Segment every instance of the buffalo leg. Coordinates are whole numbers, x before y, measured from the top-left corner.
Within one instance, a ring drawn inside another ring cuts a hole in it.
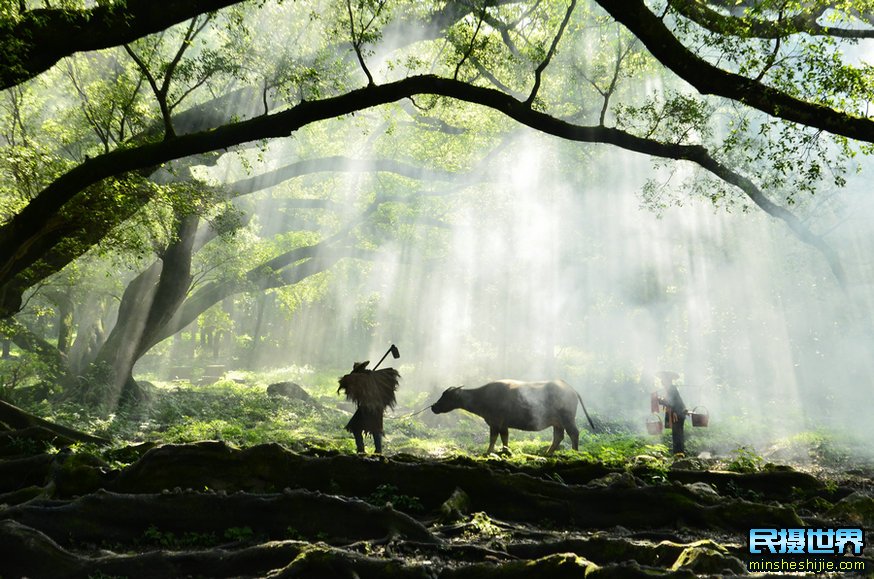
[[[378,433],[373,433],[375,452],[377,454],[382,454],[382,435]]]
[[[579,442],[579,430],[576,424],[574,413],[560,413],[559,418],[561,425],[570,437],[573,450],[578,450]]]
[[[564,428],[561,426],[554,426],[554,436],[552,444],[545,454],[550,455],[554,453],[554,451],[558,449],[561,443],[564,438]]]
[[[494,452],[494,447],[499,433],[499,429],[490,425],[490,437],[489,446],[486,454],[490,454]]]
[[[367,452],[366,451],[364,443],[363,431],[354,431],[353,435],[355,439],[357,452],[362,454]]]
[[[508,428],[504,428],[499,431],[502,443],[503,448],[509,450],[508,445],[508,434],[509,436]]]
[[[573,421],[566,425],[565,424],[565,429],[569,435],[571,440],[573,450],[578,450],[579,444],[579,430],[576,426]]]

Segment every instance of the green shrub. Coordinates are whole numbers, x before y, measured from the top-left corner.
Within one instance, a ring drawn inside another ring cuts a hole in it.
[[[740,447],[732,452],[732,458],[726,463],[726,469],[730,471],[742,473],[750,473],[760,471],[765,462],[762,457],[746,447]]]

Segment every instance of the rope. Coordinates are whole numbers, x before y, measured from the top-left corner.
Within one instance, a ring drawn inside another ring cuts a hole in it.
[[[432,404],[428,404],[423,408],[415,412],[404,415],[398,416],[390,416],[386,418],[389,420],[399,420],[412,417],[422,413],[430,408]]]

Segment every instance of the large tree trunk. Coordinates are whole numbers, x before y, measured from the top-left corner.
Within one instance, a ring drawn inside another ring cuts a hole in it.
[[[161,331],[156,332],[146,346],[145,351],[183,329],[193,322],[210,307],[231,296],[247,291],[266,290],[295,284],[313,275],[327,270],[341,259],[347,257],[367,257],[366,252],[357,250],[337,249],[330,245],[316,244],[311,246],[298,247],[254,268],[248,272],[244,281],[235,279],[208,283],[202,286],[181,304],[173,317],[169,319]]]
[[[65,291],[57,291],[47,292],[46,295],[57,307],[57,348],[59,352],[66,355],[70,347],[71,340],[74,309],[73,301],[71,297],[72,287],[68,287]]]
[[[101,296],[96,296],[90,298],[76,310],[77,332],[67,356],[68,371],[70,375],[75,376],[81,375],[94,360],[106,341],[107,337],[106,328],[108,324],[109,309],[105,298]]]
[[[99,403],[113,409],[123,400],[134,402],[141,398],[131,373],[135,364],[151,345],[155,334],[161,332],[186,297],[191,281],[190,268],[193,244],[199,221],[196,215],[179,217],[176,226],[176,238],[165,250],[160,261],[156,261],[129,284],[122,297],[115,326],[98,354],[90,373],[106,385],[106,391],[100,393],[96,401],[93,393],[84,393],[89,401]]]

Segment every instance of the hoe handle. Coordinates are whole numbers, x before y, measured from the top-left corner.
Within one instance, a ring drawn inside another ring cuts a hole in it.
[[[400,356],[394,352],[397,352],[397,348],[393,343],[390,347],[382,357],[373,368],[375,371],[385,359],[391,352],[396,359]]]

